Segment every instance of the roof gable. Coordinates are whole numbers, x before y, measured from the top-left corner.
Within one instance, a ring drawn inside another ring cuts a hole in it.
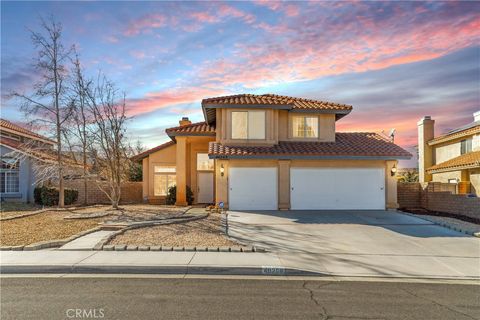
[[[283,109],[300,112],[311,112],[332,113],[336,114],[336,118],[337,120],[351,112],[353,107],[349,105],[317,100],[270,94],[254,95],[256,94],[240,94],[236,95],[224,96],[202,99],[202,106],[207,123],[212,123],[215,118],[215,108],[236,107],[253,107],[268,108]]]

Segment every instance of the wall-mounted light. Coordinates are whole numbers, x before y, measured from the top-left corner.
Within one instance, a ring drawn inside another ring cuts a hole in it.
[[[223,178],[225,170],[224,167],[224,166],[225,165],[221,164],[220,169],[220,173]]]
[[[391,169],[391,176],[395,176],[396,172],[397,174],[397,169],[395,164]]]

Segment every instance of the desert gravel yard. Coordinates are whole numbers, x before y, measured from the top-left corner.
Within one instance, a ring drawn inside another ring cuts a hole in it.
[[[220,214],[211,214],[206,218],[185,223],[148,227],[130,230],[113,238],[108,244],[113,245],[121,244],[126,245],[165,246],[177,247],[182,246],[215,246],[219,247],[224,246],[239,246],[237,243],[230,240],[222,233],[220,226]]]
[[[73,213],[70,211],[47,211],[42,213],[27,217],[3,221],[0,222],[0,246],[7,246],[27,245],[41,241],[65,239],[80,232],[97,227],[99,223],[104,220],[100,218],[92,219],[78,219],[72,220],[63,218]]]
[[[4,202],[0,204],[1,209],[0,212],[0,218],[4,218],[17,216],[26,214],[37,211],[42,209],[42,206],[32,204],[14,203],[13,203]]]

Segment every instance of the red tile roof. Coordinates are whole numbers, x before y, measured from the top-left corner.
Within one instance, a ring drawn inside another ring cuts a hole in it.
[[[151,149],[145,151],[132,157],[131,160],[134,161],[139,161],[145,158],[150,155],[150,154],[168,147],[173,145],[176,143],[173,141],[169,141],[167,142],[162,144]]]
[[[202,106],[209,105],[256,105],[289,106],[293,109],[327,110],[350,111],[353,107],[350,105],[342,104],[324,101],[286,96],[271,94],[256,95],[252,94],[240,94],[238,95],[224,96],[208,98],[202,100]]]
[[[170,136],[183,135],[215,135],[215,126],[213,125],[209,125],[205,122],[197,122],[199,123],[194,123],[186,125],[174,127],[166,129],[166,133]]]
[[[473,151],[475,152],[470,152],[454,158],[433,166],[427,169],[427,173],[444,172],[465,169],[480,168],[480,151]]]
[[[429,145],[433,145],[452,140],[480,133],[480,124],[458,131],[454,131],[453,133],[448,133],[437,137],[429,141],[428,142]]]
[[[57,154],[55,149],[46,147],[41,145],[34,145],[30,143],[23,143],[20,141],[7,137],[1,136],[0,139],[0,145],[3,145],[17,152],[19,152],[35,158],[42,161],[52,163],[57,163]],[[74,166],[81,166],[73,158],[64,155],[63,158],[64,163]]]
[[[225,146],[216,142],[209,143],[209,154],[217,158],[242,157],[267,157],[271,156],[278,157],[286,156],[319,157],[335,157],[374,157],[391,158],[395,159],[400,158],[411,158],[412,156],[409,152],[389,141],[381,135],[374,133],[336,133],[336,142],[314,142],[280,141],[277,145],[269,146]]]
[[[4,119],[0,119],[0,130],[1,132],[3,128],[11,130],[19,134],[20,135],[25,136],[25,135],[35,139],[35,138],[46,141],[47,142],[53,144],[57,143],[56,142],[46,137],[19,126],[9,121]]]

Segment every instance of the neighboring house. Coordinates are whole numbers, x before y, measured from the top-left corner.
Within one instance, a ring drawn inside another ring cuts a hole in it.
[[[43,136],[12,123],[4,119],[0,119],[0,156],[1,160],[0,183],[0,197],[2,201],[33,202],[33,192],[35,180],[35,174],[32,165],[32,158],[45,160],[53,159],[53,153],[55,142]],[[19,160],[18,153],[23,154],[28,154],[28,157],[23,157]]]
[[[170,186],[177,185],[177,205],[186,205],[186,186],[191,186],[196,203],[224,203],[224,207],[235,210],[320,209],[381,209],[397,207],[396,172],[397,159],[409,159],[412,155],[380,134],[361,132],[335,132],[336,121],[351,113],[352,106],[328,102],[268,94],[260,95],[244,94],[240,95],[203,99],[202,106],[205,122],[193,123],[183,117],[178,126],[165,130],[171,141],[137,155],[135,159],[143,161],[143,195],[150,202],[162,202]]]
[[[434,182],[453,183],[457,184],[457,192],[461,194],[469,193],[480,195],[480,110],[474,114],[473,122],[437,137],[434,134],[434,126],[435,122],[429,115],[418,121],[419,174],[419,182]]]

